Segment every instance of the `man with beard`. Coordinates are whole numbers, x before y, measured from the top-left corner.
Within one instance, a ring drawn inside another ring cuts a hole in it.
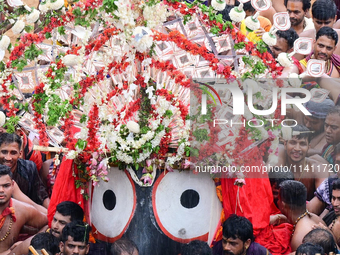
[[[302,243],[304,236],[310,231],[315,224],[324,223],[321,218],[314,214],[309,212],[306,208],[307,190],[305,186],[301,182],[288,180],[281,183],[279,191],[278,205],[279,209],[287,218],[289,223],[294,224],[293,232],[291,240],[291,245],[292,251],[296,251],[296,250]]]
[[[14,187],[14,182],[12,178],[12,172],[8,166],[0,165],[0,213],[1,211],[0,220],[0,243],[1,241],[0,250],[0,255],[13,254],[10,250],[10,247],[14,244],[17,239],[19,235],[20,231],[24,225],[28,225],[37,228],[41,228],[47,224],[47,217],[32,206],[30,205],[11,198]]]
[[[310,59],[314,59],[321,60],[325,61],[325,73],[330,77],[335,78],[339,78],[340,76],[338,71],[332,60],[333,53],[336,49],[336,46],[338,42],[338,35],[336,31],[332,28],[328,27],[323,27],[316,33],[316,39],[314,45],[314,49],[313,54],[308,56],[300,61],[302,69],[306,72],[307,63]],[[298,72],[294,71],[297,73],[300,73]]]
[[[91,227],[87,224],[83,222],[77,221],[79,222],[75,221],[68,224],[63,228],[62,232],[61,241],[59,247],[61,252],[58,254],[63,255],[84,255],[88,254],[89,250],[89,234],[91,230]]]
[[[41,231],[46,231],[52,235],[60,240],[62,231],[65,226],[69,223],[75,221],[82,221],[84,217],[84,213],[82,208],[76,203],[69,201],[63,201],[57,205],[55,214],[51,223],[51,228],[47,230],[47,226]],[[33,237],[30,237],[24,241],[12,250],[13,253],[18,254],[28,254],[29,251],[28,248]]]
[[[289,53],[293,51],[294,43],[299,37],[297,33],[291,28],[289,28],[289,29],[285,31],[280,31],[282,30],[277,31],[276,34],[277,41],[276,45],[270,47],[270,49],[274,58],[277,58],[280,53],[284,52]]]
[[[306,17],[307,13],[308,13],[311,6],[310,1],[311,0],[285,0],[285,5],[287,9],[287,11],[290,17],[291,27],[295,30],[298,35],[304,31],[311,29],[314,29],[313,21],[310,19]]]
[[[333,0],[316,0],[312,5],[312,18],[314,25],[314,29],[310,29],[305,31],[298,35],[301,37],[308,37],[314,39],[316,38],[316,34],[321,28],[326,27],[332,28],[337,19],[337,18],[336,14],[337,10],[336,6]],[[340,48],[337,48],[334,53],[339,55],[340,53]],[[298,60],[303,58],[302,54],[297,56]],[[340,30],[336,28],[336,32],[339,36],[340,34]],[[339,59],[331,59],[337,63],[339,63]]]
[[[284,141],[284,153],[280,150],[282,147],[279,148],[279,165],[286,166],[293,172],[295,180],[302,182],[307,189],[307,200],[314,198],[314,193],[317,187],[324,181],[328,174],[321,171],[316,171],[319,169],[323,169],[321,164],[317,160],[313,159],[307,157],[309,147],[311,132],[309,129],[301,125],[297,125],[291,128],[292,132],[296,134],[292,136],[292,138]]]
[[[304,104],[305,108],[313,115],[309,116],[304,114],[303,121],[304,125],[310,130],[313,131],[309,145],[309,149],[307,155],[310,156],[317,154],[321,155],[323,148],[326,144],[326,134],[324,129],[324,125],[327,114],[335,105],[333,101],[328,98],[321,102],[310,101]]]
[[[340,106],[336,106],[332,108],[331,108],[327,114],[324,125],[324,127],[326,135],[326,140],[327,144],[324,147],[322,151],[322,157],[327,160],[330,164],[334,164],[335,160],[335,145],[337,145],[340,141]]]
[[[250,221],[244,217],[235,215],[231,215],[223,224],[223,234],[222,239],[223,255],[270,255],[269,251],[264,247],[254,241],[253,231],[253,227]]]

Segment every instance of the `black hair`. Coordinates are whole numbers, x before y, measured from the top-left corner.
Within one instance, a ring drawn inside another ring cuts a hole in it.
[[[336,5],[333,0],[317,0],[313,3],[312,8],[312,14],[313,18],[315,18],[319,20],[325,21],[329,19],[334,19],[336,15],[337,11],[337,9]]]
[[[234,239],[238,238],[244,242],[246,242],[249,238],[252,242],[254,239],[253,232],[253,228],[252,224],[247,218],[240,216],[235,215],[231,215],[223,224],[223,236],[228,239],[228,238],[232,238]]]
[[[303,207],[306,208],[307,190],[304,184],[298,181],[290,180],[288,180],[283,182],[280,185],[279,193],[281,200],[282,201],[287,204],[292,208],[290,209],[298,209]]]
[[[295,40],[296,40],[300,37],[299,36],[293,28],[289,28],[288,30],[284,31],[278,30],[276,33],[276,34],[278,38],[282,38],[286,40],[287,41],[288,49],[289,51],[292,47],[293,48]]]
[[[324,253],[327,254],[332,253],[330,252],[337,253],[337,248],[336,243],[332,234],[328,231],[323,229],[318,228],[313,230],[312,230],[308,233],[305,236],[302,241],[302,243],[311,243],[319,245],[324,249]]]
[[[37,250],[45,249],[45,250],[51,254],[55,254],[59,252],[59,240],[53,235],[49,233],[43,232],[45,233],[39,233],[34,236],[31,241],[30,245],[31,245]]]
[[[121,238],[112,244],[111,249],[111,255],[120,255],[124,252],[128,254],[129,255],[133,255],[133,253],[136,249],[139,252],[138,248],[134,242],[133,241],[126,238]]]
[[[14,134],[8,133],[1,133],[0,136],[0,146],[4,144],[5,142],[5,144],[10,143],[17,143],[19,147],[19,151],[21,149],[22,141],[21,139],[17,134],[13,133]]]
[[[203,241],[195,240],[187,244],[184,244],[182,247],[181,251],[181,255],[211,255],[213,254],[211,249],[207,243]]]
[[[0,163],[0,177],[2,176],[9,175],[9,176],[12,180],[13,176],[13,175],[10,168],[8,166],[4,165],[1,165]]]
[[[284,3],[287,8],[288,1],[297,2],[302,2],[303,6],[302,8],[304,12],[305,11],[306,11],[310,9],[311,5],[311,4],[310,0],[284,0]]]
[[[332,183],[332,190],[340,190],[340,179],[335,179]]]
[[[294,174],[290,171],[285,171],[284,167],[280,167],[279,169],[278,167],[278,171],[270,171],[268,172],[268,176],[270,180],[271,185],[272,187],[275,183],[277,187],[283,182],[287,180],[294,180]]]
[[[225,9],[221,11],[218,11],[217,14],[221,14],[224,20],[227,21],[232,22],[231,17],[230,19],[229,13],[234,6],[226,5]]]
[[[324,254],[324,250],[320,245],[309,243],[303,243],[298,247],[296,251],[296,255],[309,255]]]
[[[76,203],[69,201],[64,201],[60,203],[59,203],[56,208],[56,211],[64,216],[71,216],[71,221],[82,221],[84,217],[84,213],[82,208]]]
[[[249,12],[254,13],[256,11],[254,7],[252,6],[251,1],[244,3],[243,6],[243,10],[246,11],[251,11]]]
[[[337,44],[338,40],[338,35],[336,31],[332,28],[328,27],[323,27],[317,32],[316,36],[316,40],[318,40],[320,36],[325,36],[330,39],[335,41],[335,45]]]
[[[333,115],[331,114],[336,114],[340,116],[340,105],[335,105],[337,106],[332,107],[328,112],[326,116]]]
[[[61,241],[64,243],[67,241],[69,236],[73,238],[73,241],[78,242],[83,242],[86,244],[88,244],[89,238],[89,234],[91,230],[91,226],[89,224],[85,223],[82,221],[72,221],[69,223],[63,228],[61,237]]]
[[[307,127],[299,124],[293,127],[292,128],[292,137],[296,137],[298,139],[307,139],[308,142],[310,142],[311,137],[312,133]],[[298,135],[294,135],[294,132],[299,132],[299,134]]]

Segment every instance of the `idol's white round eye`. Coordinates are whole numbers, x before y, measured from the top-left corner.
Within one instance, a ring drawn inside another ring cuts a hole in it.
[[[170,172],[165,175],[161,174],[154,185],[152,198],[153,210],[157,223],[164,233],[173,240],[184,243],[193,240],[199,240],[206,241],[210,244],[212,240],[220,218],[222,206],[217,196],[214,182],[209,175],[201,174],[194,174],[190,171],[175,171]]]
[[[109,179],[109,182],[100,181],[95,187],[93,191],[91,210],[91,221],[92,223],[94,236],[100,240],[113,242],[121,237],[126,230],[133,216],[136,205],[136,196],[134,184],[129,175],[124,171],[120,170],[115,167],[110,168],[108,175]]]

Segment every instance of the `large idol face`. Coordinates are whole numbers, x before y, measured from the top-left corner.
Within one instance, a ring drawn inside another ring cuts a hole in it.
[[[112,167],[109,175],[110,181],[101,183],[95,187],[92,198],[91,221],[94,228],[95,237],[104,241],[113,242],[123,236],[133,240],[139,248],[139,255],[151,254],[158,255],[176,254],[180,253],[181,243],[185,243],[195,239],[210,242],[216,230],[222,209],[221,203],[216,194],[215,184],[209,175],[200,174],[196,175],[188,171],[161,173],[157,176],[152,187],[141,187],[133,181],[128,172],[122,171]]]

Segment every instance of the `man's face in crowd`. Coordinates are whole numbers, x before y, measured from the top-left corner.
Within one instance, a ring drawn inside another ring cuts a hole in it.
[[[10,177],[9,175],[4,175],[0,177],[0,205],[6,204],[8,202],[12,195],[13,189],[13,181]]]
[[[304,123],[307,128],[312,131],[314,131],[313,136],[314,134],[314,136],[323,132],[324,131],[324,127],[325,119],[320,119],[310,116],[305,115],[304,118]]]
[[[316,33],[323,27],[331,27],[331,29],[336,21],[336,16],[335,19],[321,20],[317,19],[313,17],[313,21],[316,32]]]
[[[71,222],[71,216],[64,216],[57,211],[56,212],[51,223],[51,235],[52,233],[55,237],[60,238],[63,228],[69,223]]]
[[[89,251],[89,245],[84,242],[78,242],[74,241],[72,237],[68,235],[68,239],[65,243],[61,242],[60,243],[59,248],[63,255],[84,255],[88,253]]]
[[[336,48],[335,42],[334,40],[329,38],[326,36],[320,36],[314,45],[314,54],[316,59],[318,60],[322,60],[326,61],[330,59],[332,55]]]
[[[308,140],[307,138],[302,138],[298,139],[295,135],[295,137],[291,137],[293,138],[285,142],[285,149],[288,159],[290,159],[291,163],[298,163],[305,159],[305,157],[306,157],[309,145]]]
[[[247,250],[249,247],[251,243],[251,240],[249,239],[245,242],[238,238],[235,239],[230,237],[231,238],[226,238],[224,235],[222,238],[223,255],[245,255]]]
[[[12,143],[3,143],[0,147],[0,164],[5,165],[11,168],[11,171],[13,172],[15,171],[17,166],[17,162],[20,156],[20,149],[18,143],[14,142]]]
[[[340,215],[340,190],[332,190],[332,197],[331,202],[334,209],[334,211],[337,217],[338,216]]]
[[[290,17],[290,21],[292,26],[296,26],[300,24],[304,21],[304,16],[305,18],[306,13],[303,9],[303,3],[299,1],[288,1],[287,4],[287,11]]]
[[[332,144],[335,145],[340,142],[340,116],[337,114],[331,114],[326,117],[326,118],[324,127],[326,135],[326,141],[328,144]]]
[[[283,52],[287,52],[289,51],[288,47],[288,43],[286,39],[282,38],[281,38],[277,36],[277,41],[276,45],[272,46],[271,49],[274,58],[277,58],[279,54]]]

